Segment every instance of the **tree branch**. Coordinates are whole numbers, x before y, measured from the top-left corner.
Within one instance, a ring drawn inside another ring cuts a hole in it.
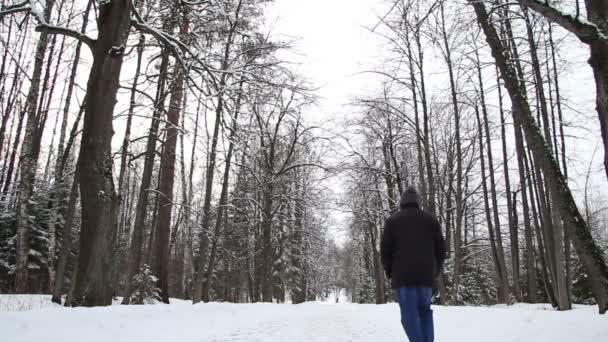
[[[50,24],[40,22],[36,29],[37,32],[43,32],[51,34],[57,34],[66,36],[74,38],[80,41],[88,46],[93,53],[95,47],[96,41],[87,35],[78,31],[72,29],[50,25]]]
[[[93,53],[96,41],[85,34],[78,31],[67,28],[55,26],[48,23],[39,8],[33,8],[34,4],[30,0],[26,0],[16,4],[10,5],[0,9],[0,20],[2,20],[4,16],[22,12],[28,12],[32,14],[38,23],[36,30],[38,32],[44,32],[50,34],[58,34],[74,38],[84,43],[90,48]]]
[[[20,3],[7,6],[4,7],[0,9],[0,21],[2,20],[4,16],[10,15],[21,12],[26,12],[30,11],[30,8],[29,3],[27,0]]]
[[[598,41],[607,46],[608,46],[608,38],[605,33],[600,30],[600,28],[584,19],[582,20],[570,14],[564,13],[558,9],[551,6],[549,3],[538,0],[519,0],[521,4],[542,15],[550,21],[560,25],[561,27],[574,34],[583,42],[587,44],[590,44]]]
[[[200,65],[202,69],[208,73],[213,83],[217,82],[214,71],[218,71],[219,70],[214,70],[200,59],[198,54],[191,50],[189,46],[172,35],[156,29],[146,23],[136,9],[132,9],[134,17],[131,21],[131,25],[136,29],[143,33],[146,33],[151,35],[161,43],[164,47],[169,49],[172,54],[185,69],[191,69],[192,66],[185,62],[183,54],[189,54],[196,63]]]

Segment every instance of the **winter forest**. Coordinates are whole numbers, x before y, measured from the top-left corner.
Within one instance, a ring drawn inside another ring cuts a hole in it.
[[[365,88],[343,95],[347,100],[331,108],[322,84],[301,65],[307,57],[299,37],[278,36],[268,15],[275,3],[269,0],[0,0],[0,304],[2,311],[19,295],[34,295],[66,307],[98,307],[116,304],[209,303],[194,306],[202,313],[232,315],[223,303],[328,303],[385,304],[396,300],[381,263],[380,242],[386,218],[399,209],[400,195],[408,185],[418,187],[423,209],[437,218],[446,241],[447,259],[432,293],[439,319],[460,315],[457,308],[537,305],[595,326],[586,341],[608,333],[608,301],[608,102],[608,3],[602,0],[375,0],[370,22],[357,28],[374,42],[373,63],[358,68],[351,77],[364,77]],[[361,310],[376,310],[400,330],[398,313],[377,306],[347,305],[350,316]],[[313,306],[295,306],[286,313],[315,316]],[[328,340],[377,341],[354,334]],[[239,337],[244,341],[276,341],[269,337]],[[313,1],[313,13],[324,12],[323,1]],[[203,340],[226,341],[219,332]],[[277,342],[301,339],[276,336]],[[241,319],[264,313],[253,310]],[[445,340],[455,335],[439,330]],[[317,26],[313,16],[303,21]]]

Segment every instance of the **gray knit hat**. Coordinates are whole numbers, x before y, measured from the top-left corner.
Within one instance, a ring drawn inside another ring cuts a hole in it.
[[[410,185],[406,189],[402,194],[400,203],[401,207],[403,207],[409,204],[419,204],[419,196],[417,191],[415,187]]]

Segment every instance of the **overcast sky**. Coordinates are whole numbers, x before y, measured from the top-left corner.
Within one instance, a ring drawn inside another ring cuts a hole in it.
[[[320,96],[318,108],[309,112],[309,116],[317,118],[335,118],[343,116],[345,112],[344,107],[352,96],[363,93],[367,90],[373,89],[369,75],[360,74],[365,70],[369,70],[378,63],[380,40],[368,30],[378,22],[378,17],[383,15],[382,11],[385,7],[385,0],[309,0],[305,1],[291,0],[277,0],[267,9],[267,22],[272,35],[275,39],[288,40],[297,39],[294,43],[295,51],[291,57],[299,63],[299,72],[321,89],[316,93]]]

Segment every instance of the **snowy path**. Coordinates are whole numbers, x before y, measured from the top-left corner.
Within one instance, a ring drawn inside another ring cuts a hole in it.
[[[265,341],[274,342],[330,342],[388,342],[407,341],[400,327],[398,307],[394,304],[380,306],[343,304],[334,305],[315,303],[298,305],[244,304],[237,305],[213,303],[193,306],[185,301],[169,305],[135,306],[114,306],[110,308],[82,308],[70,309],[48,306],[25,312],[0,312],[0,341],[31,342],[35,341],[80,342],[158,341],[195,342]],[[532,341],[537,342],[608,341],[608,316],[599,316],[594,307],[580,307],[570,312],[563,313],[543,310],[544,306],[521,305],[508,308],[435,307],[436,342],[499,342]],[[0,309],[4,310],[1,302],[5,297],[0,295]]]

